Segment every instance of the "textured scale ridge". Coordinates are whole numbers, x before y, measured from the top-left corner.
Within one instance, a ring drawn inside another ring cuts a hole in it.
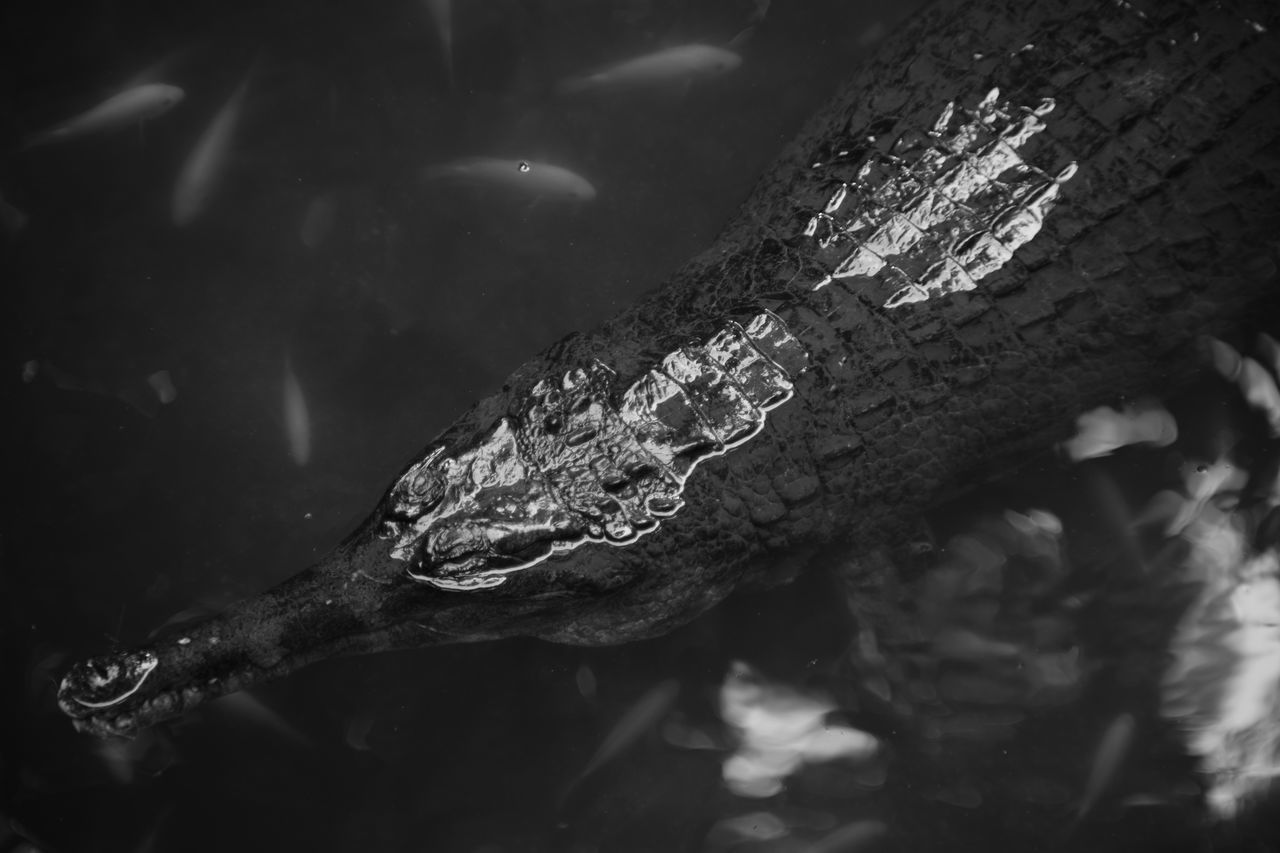
[[[518,367],[497,390],[461,414],[410,462],[366,522],[311,568],[206,622],[151,643],[157,666],[147,674],[121,651],[77,665],[60,689],[59,704],[85,732],[124,734],[215,696],[331,656],[514,636],[595,646],[656,636],[687,622],[739,588],[783,584],[845,542],[865,553],[909,540],[919,514],[989,477],[1013,470],[1064,437],[1079,412],[1132,395],[1173,396],[1204,370],[1194,344],[1202,335],[1229,337],[1274,311],[1280,200],[1280,5],[1269,2],[940,0],[903,23],[808,122],[715,242],[655,290],[595,329],[563,339]],[[891,582],[873,588],[859,616],[874,630],[904,630],[919,614],[893,603]],[[440,594],[500,585],[488,595]]]
[[[805,226],[804,235],[815,240],[821,254],[848,251],[827,276],[813,286],[818,290],[836,279],[878,278],[893,291],[882,304],[887,309],[977,287],[976,282],[1002,267],[1019,247],[1030,241],[1038,232],[1063,183],[1076,173],[1076,163],[1070,163],[1052,176],[1024,160],[1018,149],[1045,127],[1044,117],[1054,111],[1055,100],[1044,97],[1036,107],[1015,109],[999,101],[999,89],[993,89],[959,121],[955,102],[949,102],[928,131],[902,131],[886,153],[867,153],[852,182],[841,182],[824,206]]]
[[[383,524],[382,537],[392,540],[391,557],[408,563],[412,579],[450,590],[486,589],[503,583],[507,575],[589,542],[629,545],[684,507],[681,495],[691,471],[701,462],[743,444],[762,429],[767,412],[793,396],[794,380],[808,363],[804,349],[778,317],[764,310],[741,323],[729,319],[702,345],[679,346],[615,397],[615,371],[598,361],[534,383],[517,413],[499,419],[478,441],[457,453],[437,447],[406,472],[391,490],[391,517]]]

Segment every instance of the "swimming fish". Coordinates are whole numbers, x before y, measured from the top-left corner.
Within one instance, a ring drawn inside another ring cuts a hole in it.
[[[31,137],[23,147],[30,148],[45,144],[66,141],[87,135],[127,127],[164,114],[181,102],[186,95],[180,87],[162,83],[147,83],[125,89],[83,113],[60,123]]]
[[[258,727],[284,739],[296,747],[309,748],[314,747],[309,739],[286,721],[276,712],[246,691],[242,691],[232,694],[228,694],[211,703],[208,708]]]
[[[885,823],[877,820],[858,820],[834,830],[805,848],[806,853],[853,853],[872,849],[877,846],[888,836],[889,828]]]
[[[225,168],[232,139],[241,116],[255,62],[200,136],[195,146],[185,161],[174,187],[171,202],[171,217],[174,224],[180,227],[188,225],[203,212]]]
[[[441,46],[442,60],[444,64],[450,89],[454,88],[452,21],[452,0],[422,0],[431,19]]]
[[[119,399],[147,417],[155,417],[161,406],[171,403],[176,399],[177,390],[168,371],[160,370],[148,375],[144,381],[130,382],[119,388],[97,379],[80,377],[58,367],[46,359],[31,359],[23,363],[22,378],[25,384],[33,382],[38,376],[42,376],[60,390],[85,392]]]
[[[580,694],[585,699],[591,701],[596,698],[597,690],[597,680],[591,668],[585,664],[581,664],[577,670],[575,676],[576,684]]]
[[[308,205],[299,226],[298,234],[300,242],[309,250],[315,251],[322,245],[332,230],[337,218],[337,195],[332,191],[327,191],[315,197]]]
[[[425,168],[420,173],[420,178],[427,182],[444,181],[461,185],[513,192],[536,199],[590,201],[596,197],[596,189],[587,179],[565,168],[551,164],[526,160],[513,160],[485,157],[468,157]]]
[[[283,405],[286,434],[291,458],[298,466],[305,466],[308,462],[311,450],[311,430],[308,408],[298,379],[291,365],[290,359],[286,356],[283,379]]]
[[[790,831],[785,822],[775,813],[764,811],[756,811],[722,819],[712,826],[707,835],[708,845],[713,849],[724,849],[747,843],[754,843],[772,841],[788,836]]]
[[[1136,405],[1127,405],[1120,411],[1104,406],[1084,413],[1077,417],[1075,436],[1061,444],[1062,451],[1074,462],[1106,456],[1123,447],[1138,444],[1149,444],[1162,447],[1173,443],[1178,435],[1176,422],[1171,414],[1158,404],[1146,402]]]
[[[11,238],[16,237],[27,225],[29,218],[26,213],[11,204],[0,193],[0,232]]]
[[[836,708],[827,697],[805,695],[787,686],[768,683],[747,663],[734,661],[720,691],[720,715],[736,735],[737,749],[722,765],[722,774],[729,791],[740,797],[767,798],[782,790],[784,779],[808,764],[843,759],[864,764],[879,751],[876,737],[859,730],[826,721],[827,715]]]
[[[628,709],[608,733],[584,768],[565,790],[561,798],[562,803],[586,779],[633,744],[648,731],[670,710],[679,694],[680,684],[674,679],[667,679],[650,689]]]
[[[1280,392],[1267,369],[1257,360],[1243,356],[1228,345],[1212,337],[1209,341],[1215,367],[1224,379],[1237,385],[1243,394],[1246,402],[1266,417],[1273,437],[1280,437]],[[1259,348],[1264,361],[1271,361],[1273,370],[1280,371],[1280,352],[1275,341],[1265,334],[1259,338]]]
[[[1136,725],[1134,714],[1125,712],[1116,716],[1108,726],[1096,749],[1084,791],[1077,810],[1077,819],[1082,819],[1090,813],[1110,786],[1126,758],[1132,742]]]
[[[564,79],[557,86],[558,94],[566,95],[599,90],[625,89],[692,81],[698,78],[714,76],[734,70],[741,64],[741,56],[729,50],[704,44],[689,44],[669,48],[620,62],[596,72]]]

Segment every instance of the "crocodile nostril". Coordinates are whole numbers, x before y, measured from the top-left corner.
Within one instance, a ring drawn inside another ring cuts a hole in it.
[[[62,680],[59,690],[59,703],[69,714],[78,709],[98,710],[118,705],[136,692],[159,663],[157,656],[149,651],[125,653],[90,659],[74,666]]]

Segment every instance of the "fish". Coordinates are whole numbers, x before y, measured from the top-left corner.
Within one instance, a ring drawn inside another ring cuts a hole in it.
[[[337,195],[330,191],[316,196],[308,205],[299,226],[298,234],[300,242],[309,250],[315,251],[325,242],[335,223],[337,215]]]
[[[674,679],[667,679],[646,691],[618,720],[601,743],[583,769],[568,785],[561,797],[562,803],[588,778],[631,746],[656,724],[673,706],[680,692],[680,683]]]
[[[311,428],[308,407],[298,379],[292,367],[290,358],[286,357],[283,376],[283,406],[285,427],[290,456],[298,466],[306,466],[311,453]]]
[[[122,387],[117,387],[96,379],[80,377],[58,367],[46,359],[31,359],[23,363],[22,378],[25,383],[31,383],[40,375],[62,391],[78,391],[118,399],[146,417],[155,417],[160,407],[176,400],[177,391],[168,370],[160,370],[148,375],[144,381],[130,382]]]
[[[640,88],[690,82],[695,79],[716,76],[732,71],[741,65],[741,57],[733,51],[709,45],[696,43],[667,48],[620,62],[595,72],[566,78],[557,85],[557,92],[562,95],[571,95],[585,92]]]
[[[829,833],[806,848],[806,853],[850,853],[872,849],[888,834],[888,826],[879,820],[860,820],[845,825]]]
[[[1095,752],[1082,797],[1077,808],[1076,819],[1081,820],[1091,813],[1111,785],[1124,762],[1131,747],[1137,723],[1133,714],[1125,712],[1119,714],[1110,722],[1101,739]]]
[[[1108,406],[1097,407],[1078,416],[1075,435],[1060,446],[1064,454],[1074,462],[1106,456],[1123,447],[1138,444],[1147,444],[1162,447],[1172,444],[1178,437],[1177,425],[1172,415],[1161,406],[1150,402],[1137,405],[1129,405],[1118,411]]]
[[[442,60],[445,68],[450,89],[454,89],[452,14],[452,0],[423,0],[423,4],[430,17],[440,43]]]
[[[789,836],[789,827],[777,814],[765,811],[756,811],[722,819],[712,826],[707,835],[707,842],[714,849],[722,849],[746,843],[770,841]]]
[[[763,798],[772,796],[782,790],[784,779],[808,764],[843,759],[863,764],[879,751],[878,739],[866,732],[829,722],[825,718],[836,706],[826,697],[805,695],[787,686],[767,683],[749,664],[734,660],[720,690],[720,716],[736,734],[737,750],[723,762],[722,775],[729,790],[739,797]]]
[[[0,231],[10,238],[15,238],[26,226],[29,221],[29,217],[26,213],[10,203],[0,193]]]
[[[166,370],[160,370],[146,376],[147,384],[151,387],[160,403],[165,406],[171,403],[177,398],[177,390],[172,380],[171,374]]]
[[[263,729],[281,737],[296,747],[303,748],[310,748],[314,746],[308,738],[287,722],[276,712],[246,691],[228,694],[209,704],[209,709],[220,712]]]
[[[563,167],[541,162],[483,157],[467,157],[425,168],[419,174],[424,182],[444,181],[460,185],[511,192],[537,199],[576,201],[591,201],[598,195],[595,187],[584,177]]]
[[[175,226],[184,227],[196,219],[205,209],[225,169],[232,140],[241,117],[251,78],[257,65],[256,60],[231,95],[216,113],[210,123],[201,134],[180,170],[171,198],[171,220]]]
[[[179,87],[164,83],[147,83],[124,89],[83,113],[62,122],[29,138],[22,148],[27,149],[47,144],[67,141],[88,135],[115,130],[158,117],[168,112],[184,99],[186,93]]]
[[[368,737],[371,732],[376,719],[373,714],[366,712],[351,719],[348,724],[345,737],[347,745],[353,749],[360,751],[370,751],[371,747],[368,742]]]
[[[1280,437],[1280,391],[1265,367],[1255,359],[1243,356],[1224,342],[1211,338],[1209,342],[1215,368],[1224,379],[1237,385],[1242,393],[1247,404],[1265,416],[1272,437]],[[1261,335],[1259,344],[1263,359],[1271,362],[1274,370],[1280,371],[1280,357],[1277,353],[1277,343],[1267,335]]]
[[[587,664],[583,664],[578,667],[575,677],[576,684],[580,694],[584,699],[593,700],[596,698],[597,688],[597,680],[591,668]]]

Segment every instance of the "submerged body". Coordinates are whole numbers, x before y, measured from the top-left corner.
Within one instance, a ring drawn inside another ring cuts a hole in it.
[[[438,182],[468,188],[504,193],[532,199],[591,201],[596,197],[596,189],[586,178],[566,168],[553,164],[535,161],[486,157],[467,157],[424,168],[418,176],[427,184]]]
[[[142,648],[81,663],[63,679],[59,704],[86,731],[122,734],[260,678],[275,677],[327,656],[522,635],[573,643],[619,642],[661,633],[697,615],[742,584],[782,584],[831,544],[854,539],[867,548],[895,541],[917,513],[967,486],[974,470],[1008,470],[1067,434],[1077,413],[1128,394],[1177,390],[1195,371],[1195,338],[1242,324],[1277,294],[1270,222],[1280,198],[1272,179],[1251,166],[1254,153],[1279,139],[1273,14],[1179,6],[1157,21],[1127,6],[1079,2],[1059,11],[999,0],[981,5],[943,4],[913,20],[804,130],[720,240],[663,288],[594,332],[566,339],[515,371],[499,393],[478,403],[407,466],[367,521],[320,564],[207,622],[166,632]]]
[[[162,83],[145,83],[125,89],[85,112],[35,135],[25,144],[28,148],[51,143],[68,141],[85,136],[129,127],[160,116],[179,104],[186,95],[180,87]]]
[[[204,211],[226,168],[232,141],[239,123],[253,70],[250,69],[232,94],[220,108],[199,138],[184,163],[175,184],[171,199],[171,218],[173,223],[180,227],[190,224]]]
[[[734,70],[741,64],[741,56],[729,50],[704,44],[689,44],[663,49],[646,55],[623,61],[595,72],[565,79],[557,86],[560,94],[573,94],[591,91],[605,91],[690,82],[696,79],[718,75]]]

